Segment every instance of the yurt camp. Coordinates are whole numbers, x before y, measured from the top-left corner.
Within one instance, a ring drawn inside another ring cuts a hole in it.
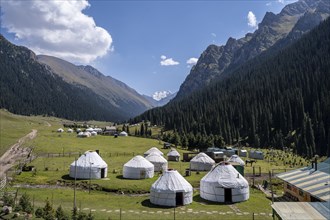
[[[91,134],[91,136],[97,136],[97,132],[96,131],[92,131]]]
[[[69,133],[73,133],[73,129],[70,128],[66,131]]]
[[[168,161],[162,156],[157,153],[154,153],[156,152],[150,154],[144,158],[151,162],[154,166],[154,171],[157,172],[165,170],[167,170],[168,165]]]
[[[141,179],[152,178],[154,175],[154,165],[146,159],[143,157],[139,155],[138,155],[134,157],[123,166],[123,177],[127,179]]]
[[[176,162],[180,161],[180,154],[177,150],[173,149],[167,154],[168,160],[169,161],[178,161]]]
[[[60,128],[56,130],[58,131],[56,132],[61,133],[65,131],[61,128]]]
[[[217,165],[201,179],[200,184],[200,195],[203,199],[216,202],[239,202],[244,201],[249,199],[249,186],[247,180],[231,165],[227,162],[222,162]]]
[[[157,181],[152,184],[150,191],[150,202],[157,205],[164,206],[173,206],[171,207],[186,205],[192,203],[193,192],[193,188],[190,183],[186,180],[175,170],[166,170],[157,180]]]
[[[93,151],[86,151],[85,153],[78,158],[78,160],[73,162],[70,166],[70,171],[69,176],[73,178],[82,179],[98,179],[107,177],[107,163],[101,158],[97,152]]]
[[[200,153],[195,156],[195,157],[191,159],[190,164],[190,170],[197,171],[207,171],[211,170],[211,169],[215,163],[215,161],[207,155],[204,153]]]
[[[163,152],[161,152],[157,147],[153,147],[151,148],[147,151],[144,153],[144,157],[145,157],[152,153],[157,153],[161,155],[162,156],[163,156]]]
[[[244,170],[245,162],[237,155],[233,155],[226,161],[229,162],[243,177],[244,175]]]

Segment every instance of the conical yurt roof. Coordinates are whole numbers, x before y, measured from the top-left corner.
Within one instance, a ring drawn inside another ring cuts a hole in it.
[[[127,132],[123,131],[118,134],[121,136],[128,136]]]
[[[170,192],[177,191],[181,191],[188,192],[193,191],[193,188],[191,184],[175,170],[166,170],[168,171],[164,171],[162,175],[157,179],[157,181],[152,184],[151,189],[151,190],[158,191],[166,191]]]
[[[99,156],[99,154],[94,151],[87,151],[79,157],[76,164],[78,168],[79,167],[107,167],[107,163]],[[75,166],[75,160],[71,165],[71,166]]]
[[[155,152],[161,155],[163,155],[163,151],[162,153],[157,147],[153,147],[151,148],[143,154],[146,155],[148,155]]]
[[[126,167],[132,167],[137,168],[144,167],[142,168],[154,167],[154,165],[146,159],[143,157],[139,155],[138,155],[134,157],[126,163],[123,165]]]
[[[225,188],[241,188],[248,187],[248,183],[246,179],[231,165],[228,163],[219,163],[201,179],[201,182],[215,183],[219,186]]]
[[[167,161],[164,157],[157,153],[154,152],[145,157],[145,159],[146,159],[151,162],[162,163],[167,163]]]
[[[166,155],[169,156],[180,156],[180,153],[176,150],[172,150]]]
[[[202,153],[197,154],[194,158],[192,158],[190,162],[196,162],[208,164],[215,164],[215,161],[207,155],[206,154],[201,152]]]
[[[241,165],[244,166],[245,164],[245,162],[237,155],[235,154],[231,156],[227,161],[228,162]]]

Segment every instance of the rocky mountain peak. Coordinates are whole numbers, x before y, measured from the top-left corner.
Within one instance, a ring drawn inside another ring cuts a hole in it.
[[[232,67],[236,67],[244,63],[274,46],[280,47],[288,44],[282,41],[292,42],[297,39],[317,25],[328,16],[330,15],[330,0],[300,0],[294,3],[286,5],[278,15],[271,12],[267,12],[264,17],[257,30],[253,33],[246,34],[245,37],[239,39],[229,38],[225,45],[221,46],[213,45],[209,45],[201,55],[196,66],[192,68],[190,73],[181,86],[176,98],[179,99],[188,95],[192,92],[207,86],[210,82],[220,78],[222,74]],[[276,43],[281,42],[280,45]]]
[[[78,67],[78,68],[83,70],[87,72],[88,73],[92,74],[93,76],[100,77],[105,76],[95,68],[89,65],[83,66],[85,65],[81,65],[79,66]]]

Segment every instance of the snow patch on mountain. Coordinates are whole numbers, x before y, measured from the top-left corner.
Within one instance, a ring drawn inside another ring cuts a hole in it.
[[[153,99],[157,101],[159,101],[167,97],[173,93],[170,91],[156,91],[152,96]]]

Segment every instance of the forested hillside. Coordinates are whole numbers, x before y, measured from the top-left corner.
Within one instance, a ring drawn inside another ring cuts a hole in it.
[[[13,113],[25,115],[47,115],[76,120],[88,120],[92,119],[114,121],[123,120],[128,117],[123,115],[111,106],[107,100],[99,96],[89,89],[85,87],[71,85],[55,74],[45,65],[39,63],[36,59],[36,55],[30,50],[24,47],[15,46],[9,42],[1,35],[0,36],[0,104],[0,108],[5,108]]]
[[[205,148],[213,145],[220,146],[225,143],[230,144],[242,143],[255,147],[273,147],[277,148],[288,147],[301,155],[311,157],[315,154],[323,155],[330,154],[330,23],[330,19],[327,20],[293,44],[279,51],[276,55],[258,56],[228,75],[225,79],[214,83],[203,90],[194,93],[180,101],[173,101],[161,108],[156,108],[146,112],[132,121],[150,120],[152,124],[164,125],[166,130],[175,130],[174,135],[164,135],[163,139],[183,144],[183,146]]]

